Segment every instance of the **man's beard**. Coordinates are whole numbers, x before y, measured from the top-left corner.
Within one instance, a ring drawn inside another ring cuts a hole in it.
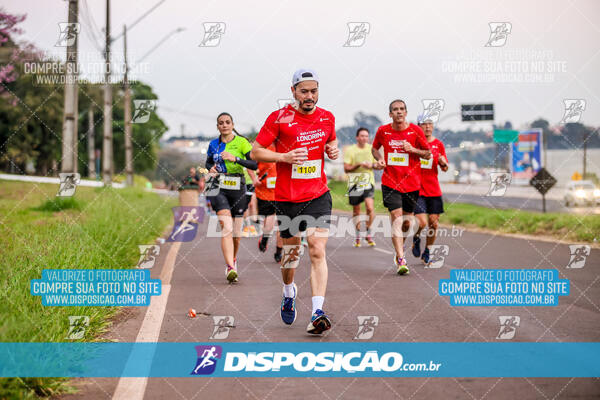
[[[311,111],[316,105],[316,103],[314,102],[302,102],[300,106],[301,107],[303,111]]]

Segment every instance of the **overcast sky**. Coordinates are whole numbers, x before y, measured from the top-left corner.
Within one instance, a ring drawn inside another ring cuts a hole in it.
[[[169,135],[178,135],[183,123],[187,134],[216,135],[215,116],[222,111],[230,112],[241,132],[260,127],[269,113],[277,108],[277,100],[290,97],[290,82],[294,70],[300,67],[314,68],[321,78],[319,106],[331,110],[336,117],[338,127],[351,124],[357,110],[374,114],[388,122],[387,105],[394,98],[406,99],[410,119],[415,120],[422,109],[421,99],[443,99],[445,104],[439,127],[464,128],[457,113],[461,103],[494,102],[497,122],[509,120],[518,127],[542,116],[555,125],[564,117],[563,99],[584,99],[587,103],[580,122],[600,126],[600,45],[599,1],[451,1],[257,1],[199,1],[167,0],[128,33],[130,62],[139,59],[167,34],[179,27],[187,29],[174,35],[138,66],[135,77],[152,85],[159,97],[159,114],[170,127]],[[55,47],[59,34],[58,23],[67,21],[67,0],[3,0],[3,6],[8,12],[28,14],[20,37],[64,59],[65,48]],[[80,61],[90,70],[100,63],[101,30],[105,24],[105,0],[80,0]],[[123,25],[132,23],[160,0],[111,1],[111,34],[121,34]],[[512,28],[503,46],[488,46],[491,22],[509,22]],[[205,22],[224,22],[225,31],[216,47],[199,46],[205,37]],[[361,39],[348,42],[350,22],[364,22],[368,32],[361,47]],[[123,46],[121,38],[112,45],[115,56],[121,57]],[[490,123],[475,123],[472,127],[489,129]],[[92,39],[95,31],[98,40],[95,48]],[[92,26],[88,13],[98,29]]]

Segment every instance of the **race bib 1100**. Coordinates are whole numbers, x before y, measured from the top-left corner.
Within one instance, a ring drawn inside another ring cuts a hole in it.
[[[321,168],[322,160],[310,160],[298,165],[292,165],[292,179],[310,179],[319,178],[321,175]]]

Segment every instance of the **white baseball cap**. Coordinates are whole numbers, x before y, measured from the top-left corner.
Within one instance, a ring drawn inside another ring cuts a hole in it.
[[[299,83],[303,81],[313,80],[314,81],[319,82],[319,79],[317,74],[314,70],[310,69],[301,68],[296,71],[293,76],[292,81],[292,85],[294,86]]]
[[[419,116],[417,118],[417,123],[420,125],[426,123],[432,123],[434,122],[432,118],[429,115],[425,114],[419,114]]]

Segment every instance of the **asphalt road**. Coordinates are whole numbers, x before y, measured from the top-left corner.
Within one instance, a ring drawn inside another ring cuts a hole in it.
[[[232,285],[227,284],[218,238],[207,238],[204,233],[206,222],[194,241],[181,244],[175,261],[165,315],[158,333],[159,341],[188,342],[209,342],[214,329],[213,316],[232,316],[235,321],[226,341],[241,342],[273,342],[292,341],[353,342],[358,330],[358,316],[378,315],[380,321],[370,341],[427,342],[498,342],[499,316],[511,315],[520,316],[520,325],[512,342],[549,342],[600,341],[600,250],[593,249],[583,269],[565,269],[571,255],[566,244],[531,240],[464,231],[459,237],[439,237],[438,244],[448,244],[450,251],[441,269],[424,269],[418,260],[409,255],[410,276],[397,276],[393,265],[390,239],[376,236],[377,248],[352,248],[352,238],[330,238],[328,245],[329,284],[324,308],[333,321],[333,328],[321,337],[310,336],[304,331],[310,315],[309,259],[307,255],[301,260],[296,280],[299,289],[298,318],[292,327],[280,321],[281,283],[279,266],[272,259],[272,247],[264,254],[258,252],[256,238],[243,238],[239,257],[240,283]],[[282,399],[287,398],[320,399],[357,398],[400,399],[591,399],[600,397],[600,380],[595,378],[225,378],[149,378],[143,399]],[[450,268],[493,268],[556,268],[571,284],[571,293],[555,307],[451,307],[447,297],[438,296],[438,279],[448,278]],[[118,379],[97,378],[77,380],[81,393],[64,398],[106,399],[113,396]],[[108,338],[123,341],[135,340],[145,309],[131,309],[114,324]],[[162,275],[171,244],[163,244],[158,262],[152,272],[153,279]],[[195,308],[201,315],[191,320],[185,315],[189,308]]]

